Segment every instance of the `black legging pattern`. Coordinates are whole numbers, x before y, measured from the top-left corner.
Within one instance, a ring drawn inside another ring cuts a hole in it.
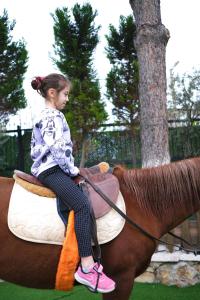
[[[69,176],[65,173],[57,166],[44,171],[37,177],[43,184],[53,190],[53,191],[60,199],[66,205],[71,209],[74,210],[75,216],[75,230],[77,238],[78,246],[79,253],[80,257],[86,257],[92,255],[91,234],[91,229],[90,210],[89,201],[85,195]]]

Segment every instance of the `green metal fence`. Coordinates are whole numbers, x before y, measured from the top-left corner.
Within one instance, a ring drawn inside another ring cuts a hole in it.
[[[141,167],[141,150],[139,131],[134,138],[134,146],[132,142],[131,133],[125,129],[123,130],[115,130],[109,131],[107,130],[90,134],[88,137],[89,145],[89,149],[86,166],[90,166],[100,162],[101,161],[106,161],[113,165],[117,163],[123,164],[129,167]],[[18,126],[17,130],[13,130],[4,132],[0,132],[0,176],[8,176],[12,175],[14,169],[19,169],[30,173],[30,167],[32,163],[30,156],[30,149],[31,129],[22,129]],[[180,127],[169,127],[169,139],[171,160],[173,161],[200,155],[200,126],[189,127],[184,126]],[[76,164],[79,165],[81,154],[81,147],[78,147],[79,150],[74,151]],[[135,163],[133,166],[133,147],[134,147],[135,157]]]

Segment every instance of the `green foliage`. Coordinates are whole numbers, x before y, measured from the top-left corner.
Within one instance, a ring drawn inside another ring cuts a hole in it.
[[[106,48],[107,54],[108,59],[110,60],[111,64],[122,63],[122,61],[127,64],[128,64],[133,60],[137,58],[136,51],[133,40],[136,36],[136,28],[132,15],[130,15],[126,17],[121,15],[120,18],[119,26],[119,30],[117,30],[114,26],[110,24],[109,28],[110,30],[110,35],[106,35],[106,38],[108,42],[108,47]]]
[[[95,26],[94,22],[97,12],[93,12],[91,5],[87,3],[82,6],[76,3],[72,9],[73,19],[68,9],[69,8],[57,9],[53,17],[54,21],[54,28],[55,44],[54,48],[57,58],[53,59],[59,69],[65,74],[72,78],[72,88],[70,96],[70,102],[68,105],[66,116],[74,134],[80,133],[81,132],[85,134],[96,128],[107,118],[107,114],[104,108],[105,104],[101,100],[100,89],[96,74],[92,64],[93,57],[92,56],[95,49],[99,41],[98,34],[99,26]]]
[[[108,43],[108,47],[106,48],[107,56],[113,66],[111,70],[107,76],[107,95],[109,99],[110,99],[114,106],[113,113],[119,120],[131,124],[137,119],[139,110],[139,98],[138,91],[139,73],[139,69],[136,51],[134,44],[134,38],[136,35],[136,27],[132,15],[125,17],[120,15],[120,22],[118,31],[113,25],[109,25],[109,35],[105,35]]]
[[[15,41],[12,40],[12,36],[11,34],[13,30],[15,25],[15,21],[10,22],[8,16],[7,12],[8,11],[4,10],[3,14],[0,18],[0,80],[0,117],[1,121],[6,119],[9,113],[10,114],[16,113],[18,109],[24,108],[26,105],[26,101],[23,88],[23,83],[24,75],[26,71],[27,67],[28,54],[23,40]]]
[[[177,73],[175,73],[175,68],[178,63],[178,61],[170,71],[170,79],[169,88],[170,100],[168,101],[169,113],[169,117],[175,119],[186,119],[188,123],[187,125],[195,125],[195,119],[200,117],[200,70],[195,70],[190,74],[185,73],[181,76]]]
[[[96,72],[93,67],[93,53],[99,41],[98,34],[100,26],[96,26],[94,22],[97,12],[92,10],[91,4],[87,3],[82,5],[76,3],[72,9],[72,16],[68,8],[56,9],[55,15],[52,15],[54,22],[54,28],[55,44],[54,46],[55,56],[53,60],[61,72],[68,75],[71,79],[72,83],[72,88],[70,94],[70,101],[67,106],[66,118],[72,131],[73,138],[81,144],[86,141],[89,132],[99,127],[107,118],[107,114],[105,110],[105,104],[101,99],[99,83],[96,77]],[[81,162],[82,166],[85,162]]]
[[[93,12],[91,5],[88,2],[81,7],[80,4],[75,4],[72,10],[73,19],[68,8],[56,9],[55,14],[56,15],[52,15],[54,20],[54,34],[55,40],[54,49],[56,56],[53,60],[57,66],[63,73],[67,73],[71,78],[77,78],[82,81],[86,78],[87,79],[91,79],[95,77],[95,73],[92,67],[92,55],[94,50],[99,42],[98,33],[100,26],[95,27],[94,20],[98,12]]]

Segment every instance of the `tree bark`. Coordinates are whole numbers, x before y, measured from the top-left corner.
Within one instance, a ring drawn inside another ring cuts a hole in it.
[[[83,137],[82,146],[81,155],[81,159],[79,167],[82,168],[84,167],[87,159],[88,153],[88,140],[87,136],[84,135]]]
[[[139,64],[139,94],[141,109],[141,134],[142,156],[142,167],[148,167],[155,166],[167,163],[170,161],[169,150],[167,113],[166,100],[166,72],[165,53],[166,47],[169,37],[169,32],[161,22],[160,4],[160,0],[130,0],[130,4],[132,8],[135,19],[137,31],[135,42]]]

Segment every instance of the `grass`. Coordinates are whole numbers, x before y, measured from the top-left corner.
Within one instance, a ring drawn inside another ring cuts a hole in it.
[[[94,294],[88,291],[85,287],[81,286],[74,288],[73,292],[63,292],[51,290],[42,290],[25,288],[9,283],[4,282],[0,284],[0,300],[66,300],[96,300],[101,299],[101,294]],[[169,287],[159,284],[148,284],[136,283],[132,294],[130,300],[156,300],[154,299],[163,300],[186,300],[190,299],[195,300],[200,300],[200,284],[191,287],[183,288],[178,288],[174,286]]]

